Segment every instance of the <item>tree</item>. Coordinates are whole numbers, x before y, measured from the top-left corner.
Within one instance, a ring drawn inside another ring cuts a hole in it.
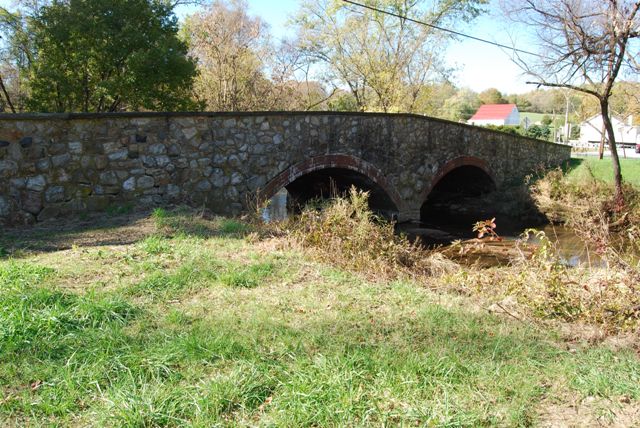
[[[355,100],[358,110],[385,111],[416,111],[417,103],[431,79],[448,71],[442,66],[441,51],[449,37],[437,31],[388,14],[349,4],[339,0],[305,0],[294,21],[302,49],[309,60],[321,70],[323,80],[333,87],[347,87]],[[414,18],[434,24],[445,25],[461,20],[467,21],[477,16],[486,0],[371,0],[366,2],[367,6]]]
[[[215,0],[206,9],[187,18],[183,29],[184,35],[188,41],[190,54],[197,59],[199,73],[194,88],[194,92],[198,98],[204,101],[208,109],[218,111],[243,111],[256,109],[264,104],[269,95],[271,82],[269,82],[265,73],[264,59],[271,49],[267,24],[262,19],[248,15],[248,6],[245,0],[233,0],[229,1]]]
[[[500,91],[495,88],[490,88],[481,92],[478,96],[482,104],[506,104],[507,102],[503,95]]]
[[[639,44],[632,41],[640,36],[638,12],[640,1],[622,0],[520,0],[516,2],[509,1],[505,6],[511,17],[534,29],[542,53],[532,61],[518,57],[517,61],[525,71],[536,78],[534,83],[543,86],[569,89],[587,94],[597,99],[604,123],[613,165],[617,206],[621,207],[624,203],[620,163],[617,151],[614,131],[610,118],[610,101],[616,80],[622,71],[638,70]]]
[[[32,59],[32,41],[26,26],[25,16],[20,12],[13,13],[4,8],[0,7],[0,111],[9,111],[13,113],[23,110],[27,99],[27,71]]]
[[[454,95],[445,101],[443,108],[443,117],[450,120],[466,122],[474,115],[481,103],[476,93],[467,88],[463,88]]]
[[[186,45],[177,38],[177,19],[172,11],[173,4],[162,0],[58,0],[42,7],[29,21],[28,26],[33,42],[32,60],[28,66],[30,95],[29,106],[32,110],[61,112],[68,111],[96,112],[145,109],[152,110],[178,110],[192,107],[190,90],[195,72],[195,65],[186,55]]]

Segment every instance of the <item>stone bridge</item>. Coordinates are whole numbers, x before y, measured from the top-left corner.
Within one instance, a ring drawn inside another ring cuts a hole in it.
[[[118,205],[155,206],[177,203],[208,207],[219,214],[237,215],[260,199],[270,198],[284,188],[299,202],[328,193],[331,187],[341,190],[352,185],[371,191],[371,207],[387,215],[395,214],[401,220],[418,220],[424,203],[437,186],[445,183],[451,189],[476,192],[502,187],[525,176],[541,166],[557,166],[570,157],[569,147],[423,116],[406,114],[280,112],[276,113],[149,113],[0,115],[0,224],[21,224],[79,212],[104,210]]]

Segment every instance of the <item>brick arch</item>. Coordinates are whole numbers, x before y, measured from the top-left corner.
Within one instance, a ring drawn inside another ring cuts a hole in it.
[[[268,200],[272,197],[281,189],[285,187],[297,179],[312,172],[330,168],[346,169],[360,173],[371,180],[383,190],[395,205],[398,210],[402,210],[405,207],[399,194],[380,170],[371,164],[359,158],[350,155],[340,154],[326,155],[313,157],[291,166],[281,172],[274,178],[269,181],[264,188],[259,191],[259,200],[264,201]]]
[[[420,196],[421,203],[424,203],[436,185],[450,172],[460,167],[467,166],[473,166],[478,168],[485,172],[493,182],[495,186],[496,182],[494,174],[488,165],[483,159],[471,156],[462,156],[449,161],[439,169],[432,179],[430,185],[423,190]]]

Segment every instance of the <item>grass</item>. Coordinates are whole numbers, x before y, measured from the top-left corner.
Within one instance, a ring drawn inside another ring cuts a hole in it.
[[[586,397],[600,397],[618,403],[622,397],[636,404],[640,398],[640,361],[632,349],[613,350],[602,345],[566,342],[552,330],[487,313],[479,303],[459,296],[438,294],[409,280],[370,280],[335,266],[317,262],[276,240],[258,241],[241,238],[249,226],[236,226],[237,221],[167,213],[146,220],[147,234],[132,242],[41,251],[24,250],[18,258],[0,259],[0,426],[111,426],[134,427],[179,426],[529,426],[541,423],[541,409],[550,401],[567,406]]]
[[[586,157],[584,158],[576,158],[572,159],[572,166],[567,178],[572,182],[577,184],[582,183],[588,183],[592,180],[592,176],[608,183],[613,183],[613,171],[610,157],[600,160],[596,157]],[[620,159],[623,180],[627,182],[635,187],[640,188],[640,159]]]

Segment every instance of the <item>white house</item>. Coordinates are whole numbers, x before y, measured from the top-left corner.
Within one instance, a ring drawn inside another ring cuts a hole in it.
[[[474,115],[469,119],[467,123],[473,125],[512,125],[516,126],[520,124],[520,116],[516,104],[486,104],[481,106]]]
[[[635,144],[640,143],[640,126],[632,126],[632,117],[628,117],[628,123],[626,123],[618,117],[612,116],[611,119],[614,130],[615,139],[617,144]],[[579,142],[583,144],[594,143],[600,143],[603,130],[605,134],[602,115],[598,114],[583,122],[580,126],[580,135]]]

